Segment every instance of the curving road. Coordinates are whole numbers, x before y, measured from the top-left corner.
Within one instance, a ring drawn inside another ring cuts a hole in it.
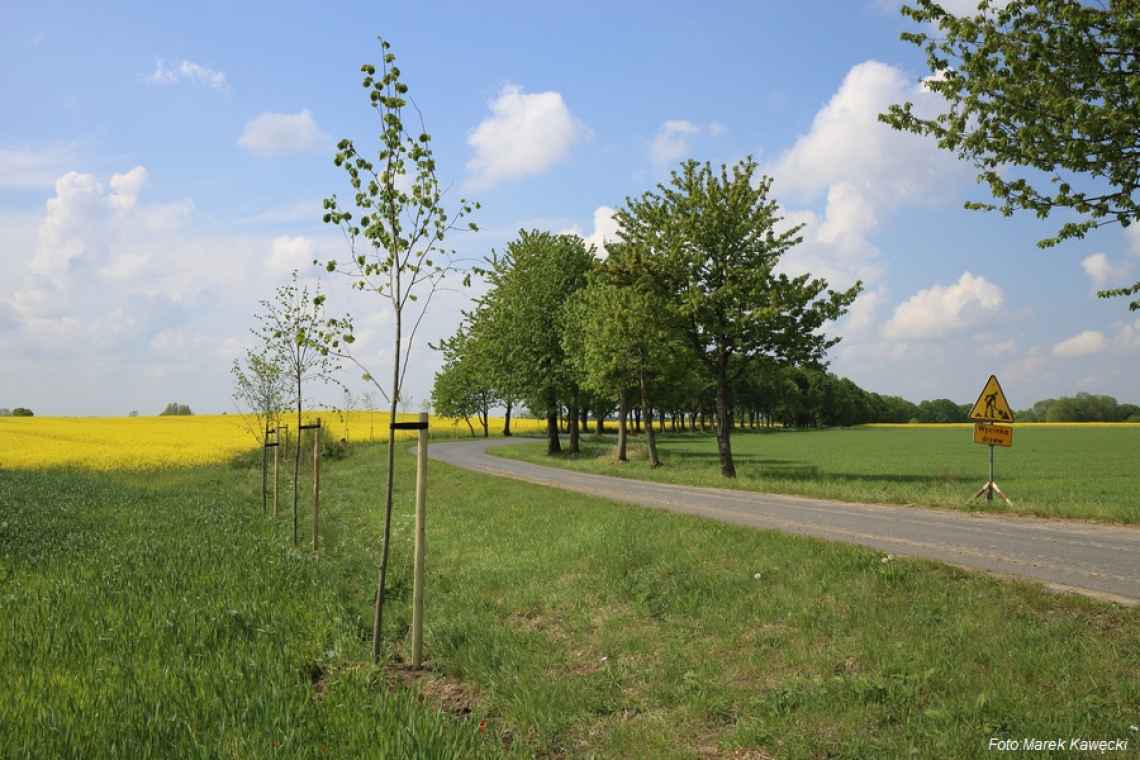
[[[584,473],[496,457],[487,453],[487,448],[514,443],[517,439],[481,439],[474,441],[432,443],[429,456],[453,466],[653,508],[694,515],[726,522],[862,545],[887,552],[942,561],[965,568],[1038,581],[1050,587],[1128,605],[1140,604],[1140,529],[1072,521],[986,515],[922,508],[853,503],[742,491],[666,484]]]

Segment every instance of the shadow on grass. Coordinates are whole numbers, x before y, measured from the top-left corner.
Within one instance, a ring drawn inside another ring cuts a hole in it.
[[[813,465],[804,466],[768,467],[759,471],[747,471],[739,472],[740,479],[755,482],[761,482],[772,479],[813,482],[884,484],[888,483],[905,484],[965,483],[977,480],[977,478],[959,474],[941,473],[929,474],[879,474],[826,472]]]

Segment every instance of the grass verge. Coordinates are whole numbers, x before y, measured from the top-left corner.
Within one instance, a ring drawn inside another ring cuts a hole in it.
[[[0,700],[0,743],[8,756],[457,757],[495,756],[968,757],[983,755],[990,736],[1130,738],[1140,698],[1140,611],[1048,594],[1030,585],[1004,582],[927,562],[891,559],[872,551],[646,510],[431,464],[429,499],[428,678],[411,689],[398,686],[408,647],[414,461],[400,453],[386,671],[365,664],[379,525],[383,446],[361,447],[322,471],[322,552],[288,549],[289,521],[260,514],[257,471],[222,466],[149,474],[0,471],[0,575],[6,612],[0,631],[0,672],[8,686]]]

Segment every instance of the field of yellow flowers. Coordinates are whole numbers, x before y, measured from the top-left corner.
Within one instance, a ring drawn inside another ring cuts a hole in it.
[[[252,418],[240,415],[197,415],[183,416],[80,418],[54,417],[0,417],[0,469],[27,469],[60,466],[70,466],[99,470],[189,466],[221,462],[257,447],[256,423]],[[307,412],[304,416],[306,424],[320,418],[336,439],[346,438],[352,442],[386,440],[388,415],[384,412],[355,411],[347,414],[332,412]],[[433,418],[430,429],[433,437],[455,438],[470,435],[463,419]],[[537,420],[514,417],[511,430],[527,432],[540,428]],[[494,435],[502,430],[500,418],[491,420],[491,431]],[[413,431],[398,431],[398,438],[412,438],[417,434]],[[417,415],[399,415],[399,420],[415,420]],[[296,426],[285,417],[285,425]],[[477,433],[482,430],[473,420]]]

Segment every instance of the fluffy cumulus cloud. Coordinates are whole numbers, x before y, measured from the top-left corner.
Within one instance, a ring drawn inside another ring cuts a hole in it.
[[[1122,264],[1115,264],[1105,253],[1095,253],[1082,260],[1081,266],[1094,285],[1099,288],[1111,284],[1127,275],[1130,267]]]
[[[604,258],[607,254],[606,247],[606,242],[616,240],[619,226],[617,221],[614,217],[615,210],[611,207],[601,206],[594,211],[593,218],[593,232],[585,238],[586,243],[595,247],[599,256]]]
[[[884,335],[888,338],[898,340],[919,340],[942,337],[970,326],[981,323],[993,315],[1003,303],[1003,293],[1000,288],[982,277],[965,272],[957,282],[950,285],[935,285],[917,292],[896,308],[893,315],[884,327]]]
[[[160,85],[172,85],[182,82],[189,82],[203,85],[215,89],[226,89],[227,81],[225,73],[202,65],[195,62],[184,59],[173,65],[167,66],[161,59],[156,62],[155,70],[145,79],[150,83]]]
[[[158,409],[175,397],[202,411],[231,409],[228,365],[246,343],[259,299],[268,298],[295,266],[310,283],[321,275],[310,260],[345,254],[344,239],[331,232],[303,236],[208,232],[196,225],[191,200],[156,204],[147,197],[155,178],[141,165],[106,177],[71,171],[58,178],[51,198],[35,213],[0,213],[0,353],[5,357],[5,392],[39,412],[64,414],[123,413],[131,409]],[[322,285],[333,313],[357,312],[362,333],[358,344],[370,366],[384,367],[383,349],[391,333],[378,302],[351,289],[347,278],[326,278]],[[422,347],[451,333],[468,301],[457,298],[436,303],[418,332],[418,360],[409,370],[410,389],[417,398],[426,398],[439,357]],[[361,390],[358,371],[342,377],[357,392]],[[316,402],[334,401],[318,387],[313,391]]]
[[[239,140],[239,145],[255,155],[266,157],[309,152],[319,149],[329,142],[329,138],[319,127],[309,109],[296,113],[263,113],[247,123]]]
[[[851,67],[834,94],[815,115],[809,128],[763,170],[774,178],[772,191],[786,210],[785,225],[802,224],[804,241],[781,262],[781,269],[793,275],[805,272],[826,278],[833,288],[846,288],[859,279],[866,288],[837,332],[847,339],[877,334],[872,328],[887,300],[886,268],[874,235],[897,208],[944,203],[973,175],[928,140],[895,131],[878,121],[878,115],[894,103],[912,101],[919,112],[929,113],[938,107],[937,96],[896,68],[873,60]],[[819,211],[795,207],[804,203],[823,205]],[[899,321],[895,330],[907,332]]]
[[[588,135],[589,131],[570,111],[561,94],[555,91],[527,93],[518,85],[508,84],[488,103],[491,113],[469,135],[467,141],[475,153],[466,165],[469,172],[468,185],[474,189],[485,189],[501,182],[541,173],[567,158],[573,146]]]
[[[844,183],[865,196],[868,202],[880,208],[935,203],[946,199],[957,183],[972,177],[970,169],[923,137],[896,131],[878,121],[878,116],[893,104],[912,101],[918,113],[931,113],[939,107],[940,96],[931,92],[897,68],[875,61],[866,61],[855,66],[848,72],[837,92],[815,116],[809,131],[803,135],[768,168],[775,180],[774,189],[778,196],[811,199],[833,184]]]
[[[125,173],[112,175],[105,184],[92,174],[69,172],[57,180],[53,197],[48,200],[38,230],[38,246],[28,266],[31,272],[58,285],[74,274],[115,274],[138,266],[148,258],[137,247],[149,235],[163,236],[174,233],[188,221],[194,207],[188,200],[166,204],[151,204],[140,208],[137,200],[148,177],[146,167],[138,166]]]
[[[724,133],[725,129],[719,122],[711,122],[707,124],[700,124],[685,120],[666,120],[649,143],[649,155],[651,160],[657,167],[662,168],[689,157],[692,138],[702,135],[717,137]]]
[[[1109,344],[1103,332],[1092,330],[1086,330],[1058,343],[1053,347],[1052,352],[1054,356],[1065,358],[1076,358],[1098,353],[1104,350]]]

